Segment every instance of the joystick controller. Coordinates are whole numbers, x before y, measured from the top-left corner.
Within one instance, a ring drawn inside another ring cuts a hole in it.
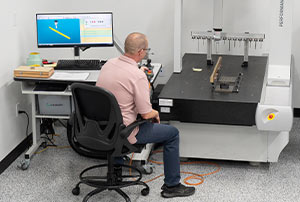
[[[147,64],[145,66],[150,70],[151,69],[152,71],[153,67],[151,64],[151,59],[147,59]]]

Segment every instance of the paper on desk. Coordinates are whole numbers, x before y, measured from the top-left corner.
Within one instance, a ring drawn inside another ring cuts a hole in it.
[[[51,79],[60,80],[86,80],[88,78],[89,74],[90,73],[84,72],[85,73],[77,72],[54,72],[54,73],[51,77]]]

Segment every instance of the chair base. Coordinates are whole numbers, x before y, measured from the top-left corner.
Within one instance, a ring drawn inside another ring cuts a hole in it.
[[[129,197],[126,193],[121,190],[121,188],[131,186],[137,185],[141,185],[145,187],[146,188],[142,189],[141,194],[144,196],[148,195],[150,190],[148,185],[145,183],[141,181],[142,175],[141,171],[136,168],[132,166],[124,165],[118,165],[116,166],[126,167],[134,170],[139,173],[135,175],[121,175],[122,181],[118,181],[117,178],[118,179],[115,173],[109,173],[105,176],[83,176],[85,173],[89,171],[97,168],[106,167],[109,165],[107,164],[100,164],[102,165],[98,165],[90,167],[84,170],[80,173],[80,181],[71,192],[75,195],[79,195],[80,193],[80,189],[79,185],[81,184],[85,184],[92,187],[93,187],[97,188],[95,189],[89,193],[84,197],[83,202],[87,202],[92,196],[106,190],[113,190],[117,192],[119,194],[127,201],[125,202],[129,202],[131,201]],[[133,180],[124,181],[122,180],[128,178],[137,178]]]

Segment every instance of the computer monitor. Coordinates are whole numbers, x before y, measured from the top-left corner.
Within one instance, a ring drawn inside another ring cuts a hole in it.
[[[112,12],[94,12],[92,13],[40,13],[36,14],[37,38],[37,43],[39,48],[48,47],[75,47],[75,56],[77,50],[79,55],[79,48],[86,49],[84,48],[103,46],[114,46],[113,31],[113,16]]]

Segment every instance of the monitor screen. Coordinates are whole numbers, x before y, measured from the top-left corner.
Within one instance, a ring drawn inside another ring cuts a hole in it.
[[[82,47],[105,46],[113,46],[114,42],[113,37],[113,17],[112,12],[100,12],[98,13],[44,13],[36,14],[37,38],[38,47],[76,47],[74,46]]]

